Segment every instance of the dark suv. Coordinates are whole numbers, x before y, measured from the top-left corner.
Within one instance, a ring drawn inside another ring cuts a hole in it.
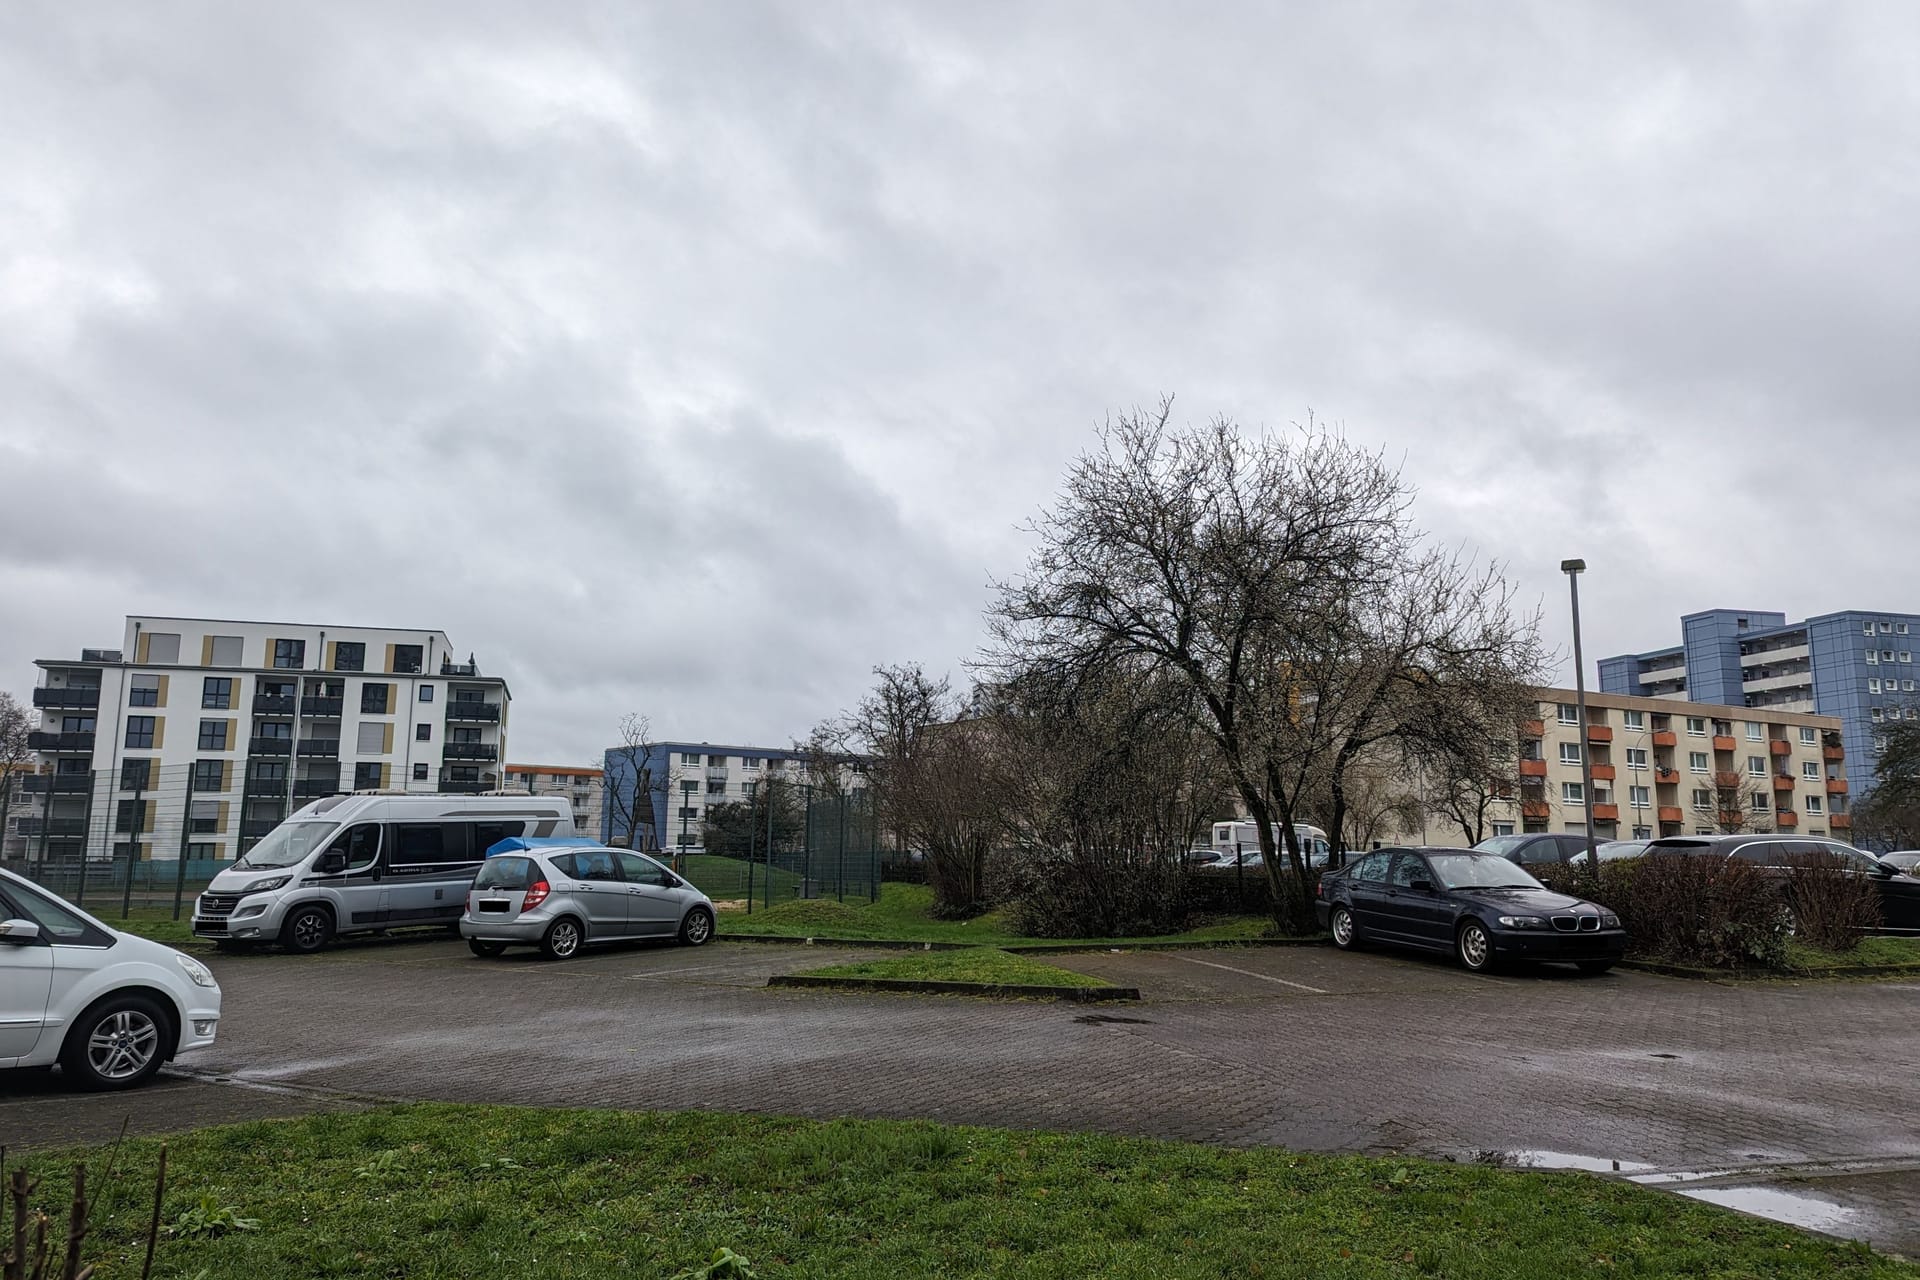
[[[1884,933],[1920,933],[1920,879],[1904,874],[1861,850],[1835,840],[1768,833],[1663,837],[1647,844],[1646,856],[1677,855],[1736,858],[1755,864],[1770,876],[1784,880],[1792,866],[1816,854],[1833,856],[1848,872],[1872,878],[1879,893]]]
[[[1475,851],[1493,853],[1523,866],[1563,864],[1586,856],[1587,848],[1585,834],[1535,833],[1519,833],[1487,837],[1474,846]]]

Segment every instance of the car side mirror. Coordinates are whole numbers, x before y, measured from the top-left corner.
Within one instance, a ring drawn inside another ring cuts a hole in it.
[[[1430,893],[1434,891],[1433,881],[1418,877],[1410,882],[1409,887],[1412,891]]]
[[[37,942],[40,937],[40,926],[37,922],[16,918],[0,922],[0,943],[27,944]]]
[[[330,850],[321,855],[317,864],[317,870],[322,874],[336,874],[344,871],[347,866],[347,858],[344,852]]]

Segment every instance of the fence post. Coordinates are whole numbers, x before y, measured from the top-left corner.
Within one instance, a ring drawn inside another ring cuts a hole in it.
[[[49,833],[55,793],[55,786],[59,773],[46,774],[46,789],[42,794],[39,840],[38,869],[34,878],[44,884],[46,877],[45,863],[47,859]]]
[[[844,789],[839,793],[838,816],[839,820],[836,865],[837,900],[844,902],[845,896],[846,880],[847,826],[848,793]]]
[[[189,764],[182,813],[182,824],[176,868],[176,880],[172,919],[179,921],[186,874],[186,866],[191,830],[195,781],[193,773],[194,766]]]
[[[132,829],[129,841],[129,857],[123,887],[122,920],[129,918],[132,883],[135,863],[138,859],[140,845],[139,840],[144,824],[145,811],[144,790],[144,777],[140,786],[136,786],[132,802]]]
[[[813,786],[805,783],[805,812],[803,834],[803,864],[802,893],[807,896],[811,896],[811,851],[813,830],[812,823],[813,799]]]
[[[88,858],[88,846],[91,830],[91,818],[99,774],[99,770],[90,770],[83,822],[83,831],[79,846],[80,853],[75,903],[84,909]]]
[[[751,812],[751,800],[749,800],[748,821],[749,845],[747,855],[746,913],[750,916],[753,909],[754,883],[754,846],[756,834]]]
[[[771,898],[772,872],[774,868],[775,813],[777,780],[768,777],[766,784],[767,788],[766,873],[763,881],[766,906],[771,907]]]

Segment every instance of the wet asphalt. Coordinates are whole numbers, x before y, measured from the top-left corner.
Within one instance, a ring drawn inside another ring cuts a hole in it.
[[[186,1057],[155,1087],[107,1097],[70,1094],[55,1073],[0,1076],[0,1142],[17,1147],[109,1141],[124,1126],[139,1134],[408,1099],[633,1108],[707,1108],[812,1116],[914,1117],[1019,1128],[1116,1132],[1209,1142],[1587,1167],[1677,1190],[1920,1257],[1920,1132],[1908,1090],[1886,1087],[1920,1058],[1920,986],[1908,983],[1705,983],[1618,971],[1594,979],[1551,968],[1520,975],[1474,976],[1438,961],[1307,947],[1079,954],[1055,962],[1143,990],[1139,1005],[1093,1009],[1039,1002],[767,990],[769,975],[833,962],[853,952],[749,943],[629,947],[552,965],[523,952],[479,961],[455,940],[374,940],[306,958],[269,954],[209,957],[226,995],[219,1043]]]

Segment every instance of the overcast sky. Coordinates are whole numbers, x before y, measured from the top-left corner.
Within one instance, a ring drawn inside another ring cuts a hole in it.
[[[1405,457],[1425,527],[1505,560],[1567,645],[1561,557],[1582,555],[1588,657],[1676,642],[1679,613],[1707,607],[1920,609],[1905,543],[1920,476],[1913,417],[1920,402],[1920,5],[835,4],[72,4],[0,6],[0,687],[30,688],[33,658],[117,643],[127,612],[437,628],[513,685],[515,759],[590,761],[630,709],[673,738],[782,744],[859,696],[874,663],[913,659],[954,671],[979,643],[988,580],[1022,565],[1020,534],[1103,416],[1176,393],[1181,416],[1279,428],[1313,413]]]

